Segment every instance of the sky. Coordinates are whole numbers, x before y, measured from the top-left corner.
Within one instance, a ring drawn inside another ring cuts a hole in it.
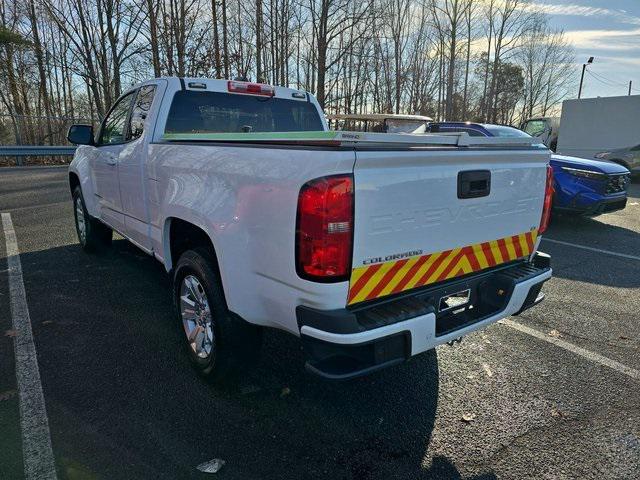
[[[575,48],[576,98],[582,65],[591,56],[595,57],[593,64],[587,67],[583,86],[582,97],[627,95],[629,80],[633,81],[631,94],[640,94],[640,0],[533,0],[549,16],[552,26],[563,29]]]

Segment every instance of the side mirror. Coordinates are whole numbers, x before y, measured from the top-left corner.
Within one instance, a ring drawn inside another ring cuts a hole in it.
[[[94,145],[94,141],[93,126],[89,125],[77,124],[71,126],[68,131],[67,138],[70,143],[78,145]]]

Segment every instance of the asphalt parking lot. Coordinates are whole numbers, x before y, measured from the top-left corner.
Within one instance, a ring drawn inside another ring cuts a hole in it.
[[[248,376],[220,389],[204,382],[194,373],[181,349],[172,313],[168,282],[160,265],[123,240],[116,240],[111,251],[92,256],[83,253],[77,244],[65,168],[0,169],[0,212],[9,212],[16,234],[58,479],[190,478],[253,479],[459,479],[588,478],[635,479],[640,477],[640,260],[640,184],[632,184],[627,209],[592,219],[555,218],[540,248],[553,256],[554,277],[545,285],[546,301],[525,314],[466,337],[460,345],[439,347],[400,366],[348,383],[328,383],[306,374],[297,339],[278,332],[267,331],[261,362]],[[0,346],[0,478],[23,478],[24,453],[19,417],[5,234],[0,231]],[[219,474],[204,475],[195,466],[215,457],[226,462]]]

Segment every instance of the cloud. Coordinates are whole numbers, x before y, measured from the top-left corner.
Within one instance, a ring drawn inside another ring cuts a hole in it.
[[[626,66],[635,68],[631,71],[634,75],[630,76],[638,78],[635,74],[637,73],[637,68],[640,67],[640,58],[633,57],[617,56],[602,56],[598,59],[616,66],[619,69]]]
[[[640,36],[640,28],[627,30],[609,30],[603,29],[581,30],[565,31],[565,37],[576,46],[583,49],[615,50],[624,51],[640,49],[640,42],[637,41]]]
[[[577,4],[553,4],[533,2],[528,4],[527,8],[542,12],[551,15],[561,15],[583,17],[598,17],[607,16],[619,22],[634,25],[640,25],[640,17],[628,14],[626,10],[617,10],[599,7],[594,7]]]

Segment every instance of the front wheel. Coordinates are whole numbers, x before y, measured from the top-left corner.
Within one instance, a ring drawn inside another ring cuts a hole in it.
[[[213,252],[206,248],[196,248],[182,254],[176,266],[173,281],[174,306],[176,310],[178,326],[192,364],[200,374],[217,381],[227,378],[231,374],[245,368],[256,360],[261,345],[262,333],[261,329],[246,322],[228,310],[225,302],[224,295]]]
[[[112,230],[98,220],[92,217],[88,214],[80,187],[78,185],[73,192],[74,215],[76,230],[79,242],[83,249],[88,252],[94,252],[111,244],[112,240]]]

